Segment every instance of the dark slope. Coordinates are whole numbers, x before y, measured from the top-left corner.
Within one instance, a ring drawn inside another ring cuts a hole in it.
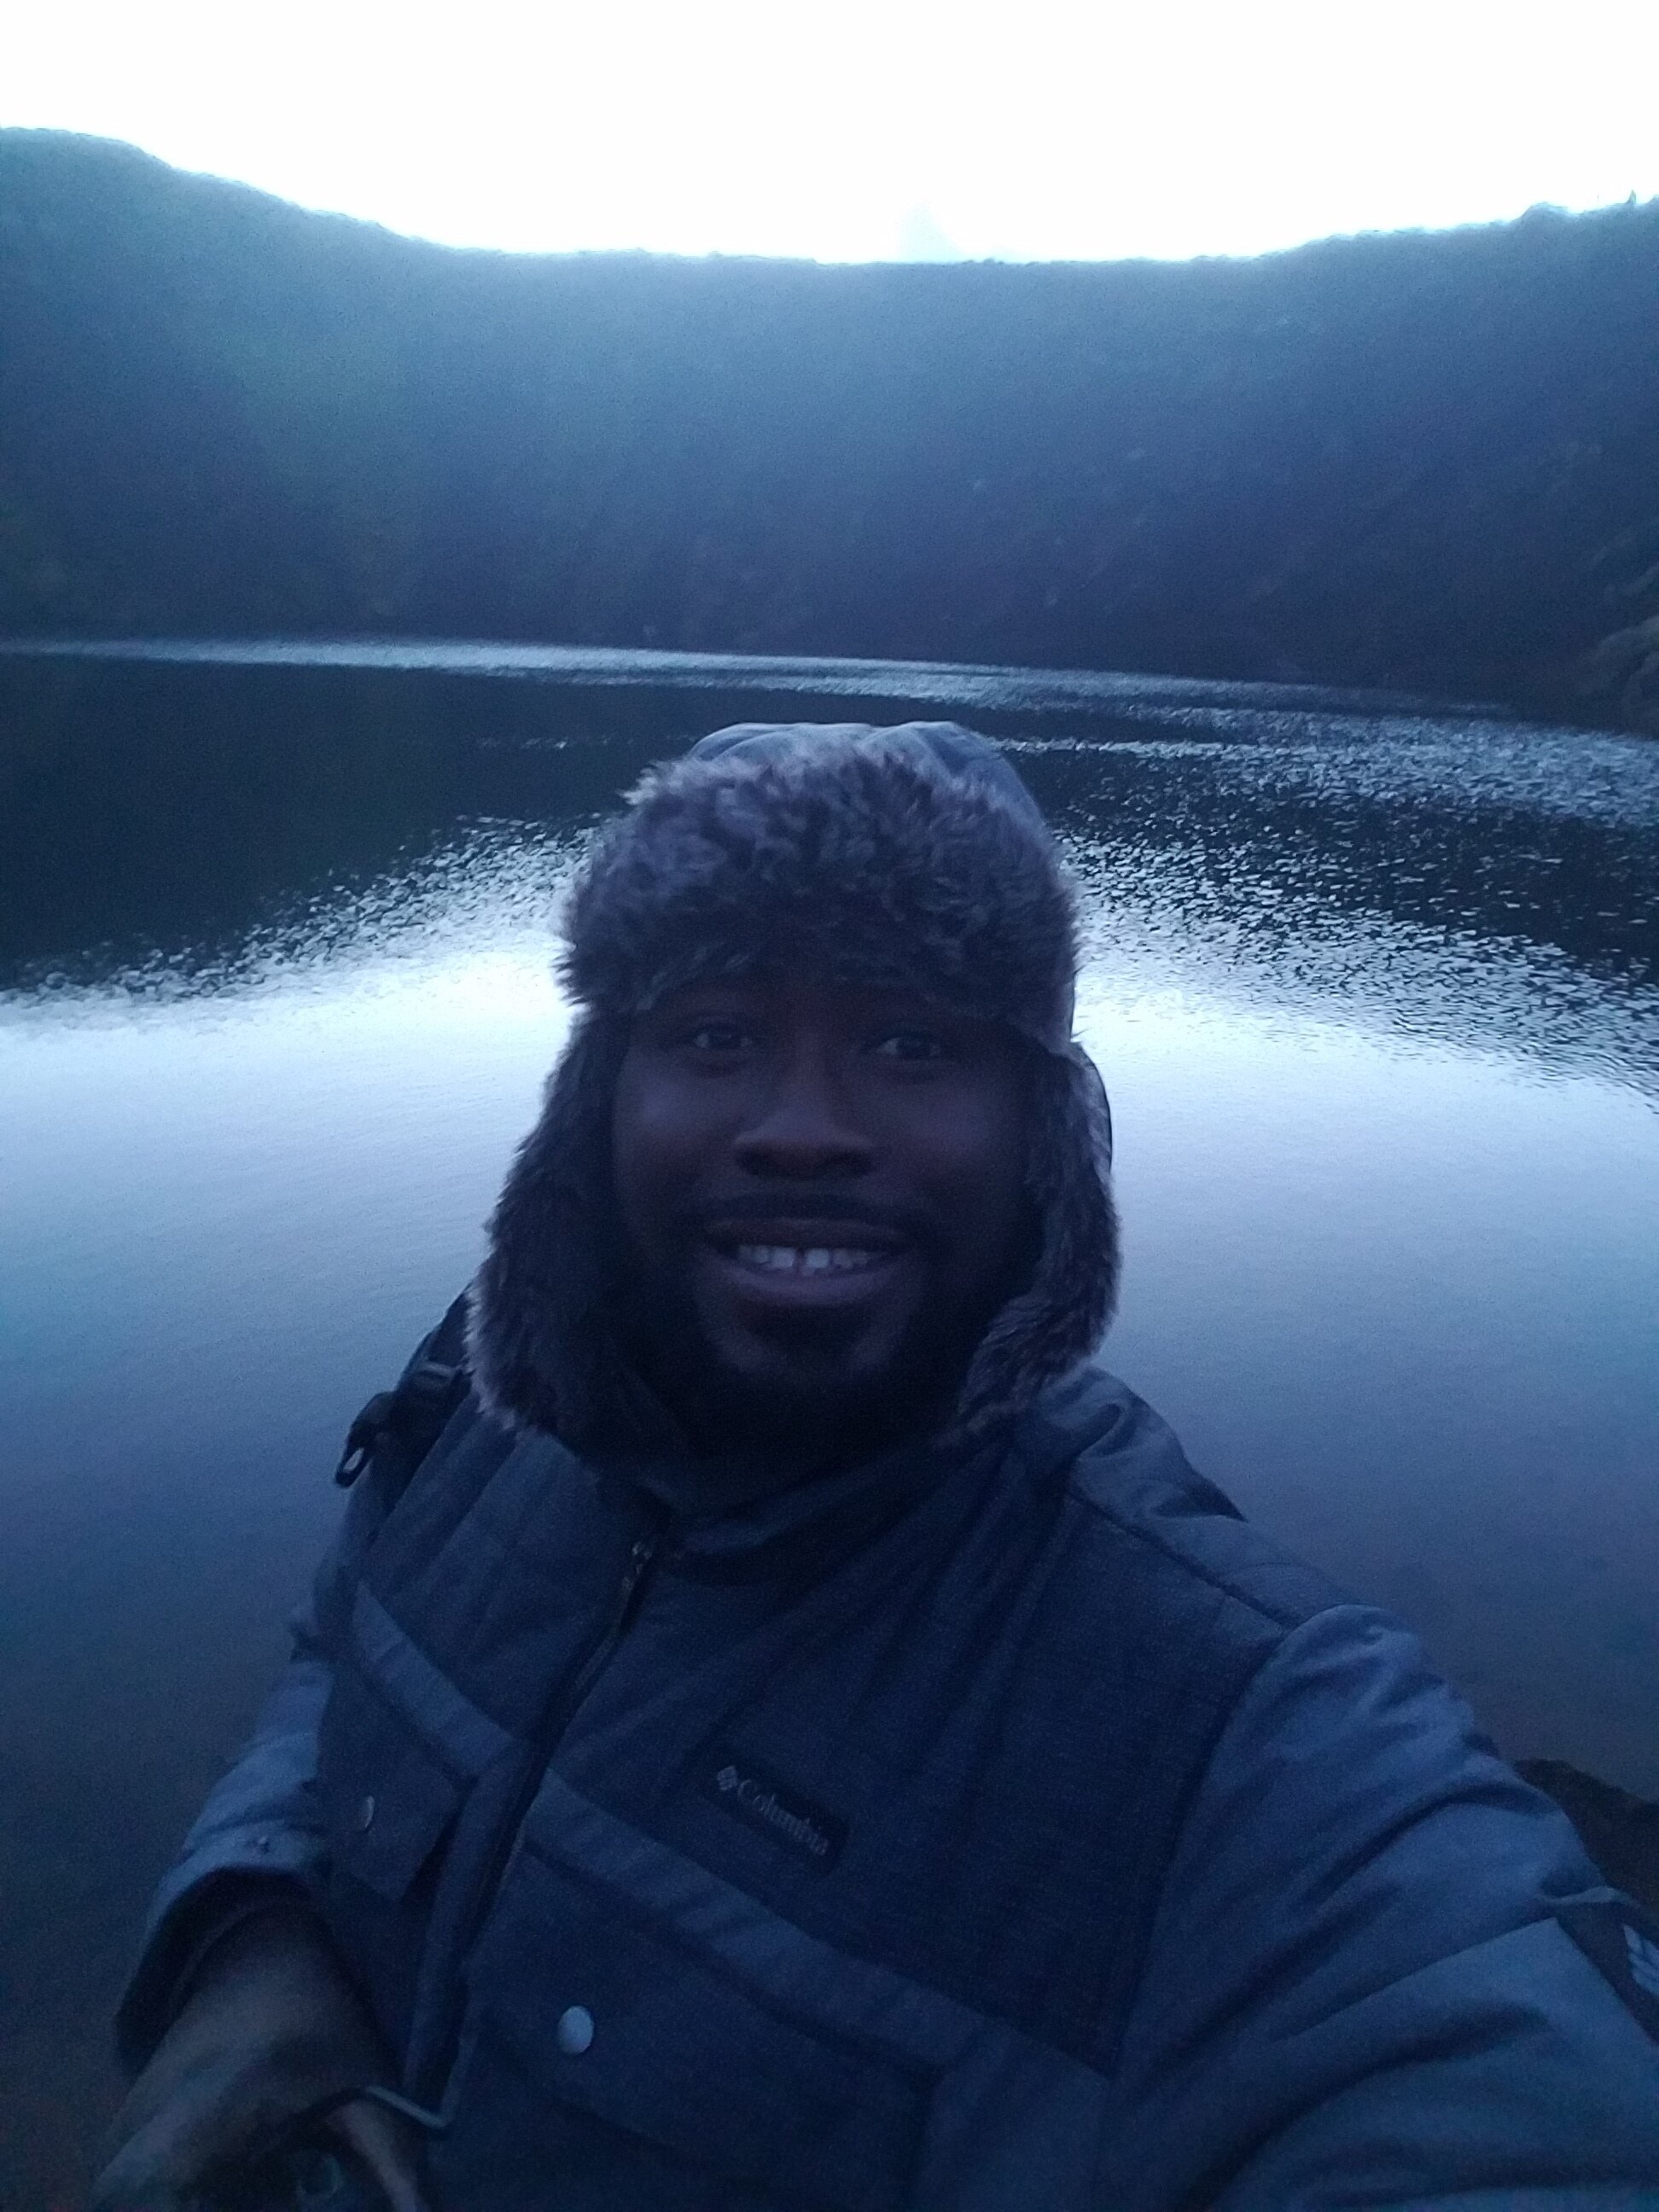
[[[635,256],[520,257],[446,251],[170,169],[125,147],[52,132],[0,132],[0,628],[7,631],[417,633],[749,650],[843,652],[1405,685],[1659,726],[1659,203],[1572,218],[1540,211],[1508,226],[1337,240],[1250,263],[851,267]]]

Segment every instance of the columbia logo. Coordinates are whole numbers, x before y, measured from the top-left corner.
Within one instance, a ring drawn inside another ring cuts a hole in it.
[[[1659,1999],[1659,1945],[1644,1937],[1638,1929],[1625,1923],[1623,1930],[1629,1956],[1630,1973],[1638,1988],[1650,1996]]]
[[[750,1762],[717,1754],[717,1762],[705,1771],[704,1792],[718,1804],[773,1841],[795,1851],[822,1870],[835,1865],[846,1839],[845,1822]]]

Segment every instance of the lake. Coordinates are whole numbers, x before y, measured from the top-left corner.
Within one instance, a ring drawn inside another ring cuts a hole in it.
[[[329,1478],[345,1425],[470,1274],[487,1212],[566,1024],[549,964],[556,892],[592,826],[647,763],[734,719],[962,719],[1001,738],[1062,831],[1083,890],[1088,958],[1079,1019],[1113,1093],[1127,1273],[1109,1360],[1175,1422],[1194,1460],[1267,1528],[1417,1627],[1508,1753],[1560,1756],[1651,1796],[1659,1783],[1659,744],[1358,694],[981,669],[441,646],[155,644],[53,653],[0,647],[0,1370],[6,1534],[0,1577],[0,2212],[70,2202],[112,2095],[106,2017],[147,1893],[282,1656],[283,1626],[341,1504]]]

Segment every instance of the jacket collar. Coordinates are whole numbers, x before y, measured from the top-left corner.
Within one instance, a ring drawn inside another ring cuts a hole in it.
[[[1046,1390],[1024,1411],[969,1435],[958,1429],[894,1449],[817,1477],[767,1492],[738,1505],[710,1512],[696,1510],[696,1462],[682,1451],[629,1451],[595,1456],[587,1462],[600,1492],[647,1522],[675,1571],[712,1582],[823,1575],[929,1500],[948,1491],[964,1501],[1016,1463],[1022,1480],[1047,1489],[1086,1445],[1113,1429],[1126,1402],[1121,1387],[1098,1368],[1085,1364]]]

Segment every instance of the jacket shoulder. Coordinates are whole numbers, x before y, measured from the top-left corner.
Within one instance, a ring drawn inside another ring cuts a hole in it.
[[[1192,1470],[1169,1427],[1117,1378],[1091,1369],[1046,1394],[1019,1426],[992,1535],[1007,1573],[985,1570],[1001,1612],[974,1638],[999,1699],[993,1770],[963,1776],[963,1791],[1001,1809],[983,1838],[964,1827],[957,1849],[982,1850],[978,1878],[988,1893],[1021,1897],[1018,1951],[1034,1970],[1016,1978],[987,1972],[989,2007],[1093,2066],[1108,2065],[1139,1982],[1144,1948],[1183,1823],[1234,1712],[1298,1622],[1330,1610],[1337,1594],[1249,1528],[1222,1494]]]
[[[1351,1595],[1245,1520],[1223,1491],[1192,1467],[1171,1427],[1128,1386],[1103,1368],[1091,1367],[1070,1381],[1036,1409],[1048,1450],[1066,1458],[1066,1497],[1084,1557],[1140,1589],[1147,1604],[1211,1617],[1218,1632],[1228,1631],[1265,1653],[1286,1633],[1327,1609],[1352,1602]]]

